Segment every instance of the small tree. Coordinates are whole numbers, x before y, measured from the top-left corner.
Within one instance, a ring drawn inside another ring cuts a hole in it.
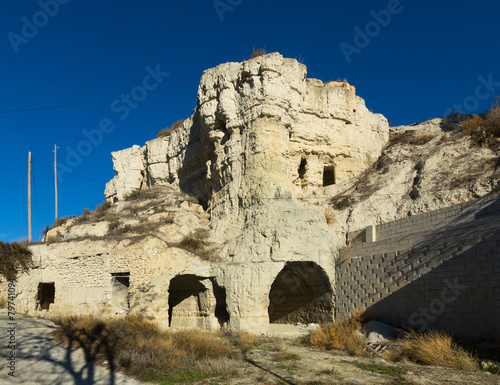
[[[14,279],[17,277],[17,273],[19,269],[25,270],[32,266],[32,253],[30,249],[21,243],[17,242],[8,243],[0,241],[0,274],[4,276],[8,280]]]

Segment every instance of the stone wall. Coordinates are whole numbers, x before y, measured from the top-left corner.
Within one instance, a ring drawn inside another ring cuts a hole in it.
[[[388,323],[421,331],[434,328],[445,330],[464,337],[477,337],[500,336],[500,310],[500,199],[497,193],[478,200],[367,228],[350,234],[352,247],[344,249],[337,267],[336,318],[340,319],[348,316],[353,308],[366,308],[369,315]]]

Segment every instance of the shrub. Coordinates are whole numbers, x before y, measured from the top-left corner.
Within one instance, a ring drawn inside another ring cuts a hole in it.
[[[124,196],[124,200],[127,201],[137,200],[141,195],[141,190],[139,189],[135,189],[137,190],[134,190]]]
[[[53,228],[64,225],[69,219],[69,217],[65,217],[61,218],[57,218],[53,223],[52,228]]]
[[[28,247],[18,242],[7,243],[0,241],[0,274],[4,276],[8,280],[15,279],[17,276],[18,270],[27,270],[32,264],[32,252]]]
[[[421,334],[412,331],[402,342],[400,346],[388,351],[383,357],[393,361],[411,361],[425,365],[440,365],[460,369],[477,369],[478,365],[473,356],[454,342],[452,336],[440,331],[434,330]]]
[[[434,135],[430,134],[422,134],[416,135],[414,134],[413,136],[408,139],[408,143],[414,145],[422,145],[427,143],[434,138]]]
[[[181,119],[182,120],[177,120],[169,129],[168,127],[159,131],[157,135],[157,138],[170,136],[171,133],[175,130],[183,126],[184,121]]]
[[[250,350],[255,347],[259,346],[259,336],[245,331],[240,331],[235,333],[230,333],[228,332],[223,335],[232,345],[240,349],[244,356]]]
[[[196,254],[203,259],[209,259],[213,257],[213,251],[209,248],[207,243],[207,239],[209,235],[208,231],[204,229],[197,229],[197,230],[187,235],[179,242],[177,246],[192,253]]]
[[[254,47],[251,57],[251,59],[261,56],[266,55],[267,51],[263,48],[255,49]]]
[[[182,126],[184,122],[181,118],[180,120],[178,120],[170,127],[170,131],[173,131],[181,127],[182,127]]]
[[[331,198],[331,203],[334,209],[339,210],[343,210],[351,206],[352,203],[349,197],[341,195]]]
[[[201,363],[220,358],[234,358],[238,356],[228,343],[214,335],[198,330],[190,330],[174,333],[160,330],[156,323],[150,321],[139,315],[128,315],[124,318],[101,319],[90,316],[81,316],[61,317],[53,320],[62,327],[54,331],[56,341],[63,343],[71,347],[79,347],[83,348],[87,362],[108,360],[111,370],[119,369],[135,375],[144,381],[155,380],[159,382],[173,383],[182,382],[194,378],[201,379],[224,373],[213,365]]]
[[[343,350],[348,352],[353,355],[362,355],[365,350],[365,344],[361,336],[358,332],[365,320],[363,317],[363,311],[353,311],[353,315],[349,318],[343,320],[320,326],[317,330],[312,333],[310,337],[310,343],[314,346],[327,350]]]
[[[108,201],[104,201],[102,204],[98,204],[95,211],[94,212],[94,216],[97,218],[95,219],[100,219],[106,216],[108,210],[111,208],[112,204],[112,203]]]
[[[157,134],[157,138],[166,137],[170,136],[171,133],[169,129],[167,128],[160,130]]]
[[[326,210],[325,209],[324,214],[325,217],[328,225],[336,223],[336,218],[334,213],[330,210]]]
[[[495,104],[485,113],[482,116],[478,115],[473,115],[471,119],[462,122],[460,129],[460,132],[462,136],[470,135],[478,145],[485,146],[485,147],[491,145],[495,139],[500,137],[500,98],[498,98]]]

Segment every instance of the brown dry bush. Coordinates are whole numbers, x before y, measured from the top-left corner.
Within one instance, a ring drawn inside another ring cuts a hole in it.
[[[171,132],[170,133],[170,129],[166,128],[161,130],[157,133],[157,138],[166,137],[170,136]]]
[[[423,145],[427,143],[434,138],[434,135],[430,134],[422,134],[416,135],[414,134],[413,136],[408,139],[408,143],[414,145]]]
[[[334,209],[339,210],[343,210],[351,206],[352,202],[350,198],[341,194],[334,197],[332,197],[330,201]]]
[[[26,245],[16,241],[9,243],[0,241],[0,275],[6,278],[7,280],[16,279],[17,275],[20,271],[25,271],[32,267],[32,252]]]
[[[316,347],[327,350],[341,350],[346,351],[352,355],[360,356],[364,354],[365,350],[365,344],[361,336],[358,332],[365,321],[363,310],[353,310],[351,317],[321,326],[310,335],[310,343]]]
[[[392,146],[399,143],[405,143],[413,145],[422,145],[427,143],[434,138],[434,135],[426,133],[419,133],[414,130],[408,130],[400,133],[390,134],[389,139],[388,147]]]
[[[337,223],[336,222],[336,220],[335,213],[328,209],[324,211],[324,215],[326,219],[328,225]]]
[[[193,232],[183,237],[183,238],[177,245],[178,247],[197,255],[201,258],[207,260],[214,258],[214,251],[207,240],[209,236],[209,232],[207,230],[199,228]]]
[[[218,365],[213,362],[206,365],[201,365],[206,360],[224,359],[238,357],[238,353],[233,350],[227,342],[212,334],[197,330],[192,330],[173,333],[160,330],[156,323],[150,321],[139,315],[129,315],[125,318],[101,319],[91,316],[82,316],[60,317],[53,320],[62,326],[54,332],[56,341],[72,347],[79,347],[83,348],[87,360],[99,362],[107,360],[112,370],[121,369],[135,375],[144,380],[169,381],[185,382],[186,379],[201,379],[221,374],[220,368],[225,365]]]
[[[438,365],[460,369],[478,369],[478,363],[471,354],[454,342],[452,336],[444,332],[433,330],[422,334],[420,334],[413,331],[403,340],[399,346],[393,348],[385,353],[384,358],[393,361],[410,361],[425,365]]]
[[[256,57],[266,55],[267,51],[263,48],[255,49],[254,47],[251,57],[251,59],[256,58]]]
[[[500,138],[500,98],[498,98],[496,102],[487,112],[482,115],[474,115],[468,120],[462,122],[459,132],[461,136],[471,136],[476,143],[481,146],[486,147],[496,143],[498,138]]]

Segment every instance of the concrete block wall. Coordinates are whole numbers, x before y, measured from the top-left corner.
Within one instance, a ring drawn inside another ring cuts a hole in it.
[[[463,337],[479,337],[500,336],[500,196],[491,195],[478,200],[367,228],[350,234],[350,238],[355,240],[355,246],[343,250],[341,259],[337,266],[336,307],[336,318],[341,319],[349,315],[353,308],[365,308],[371,317],[394,325],[421,331],[434,328],[444,330]]]

